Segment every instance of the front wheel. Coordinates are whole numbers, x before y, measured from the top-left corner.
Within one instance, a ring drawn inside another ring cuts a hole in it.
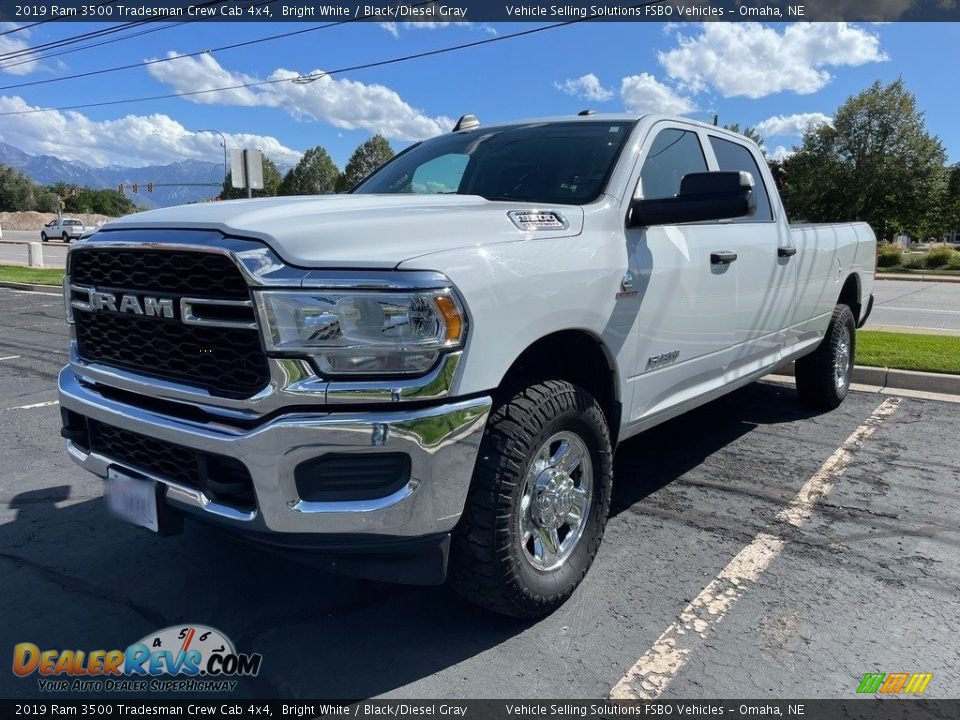
[[[485,432],[465,509],[453,536],[450,563],[450,583],[466,599],[501,614],[526,618],[539,617],[554,611],[571,595],[590,567],[602,538],[609,507],[612,482],[612,449],[606,417],[597,402],[587,391],[564,380],[549,380],[526,387],[494,410]]]
[[[45,243],[48,239],[46,233],[42,232],[41,235],[41,241]]]
[[[848,393],[853,370],[856,342],[856,326],[852,310],[846,305],[837,305],[823,340],[814,352],[797,360],[795,366],[796,387],[801,401],[811,407],[822,410],[832,410],[840,405]]]

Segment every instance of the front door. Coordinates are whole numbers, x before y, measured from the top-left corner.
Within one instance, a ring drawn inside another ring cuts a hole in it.
[[[630,421],[639,421],[720,387],[734,341],[737,312],[737,263],[717,262],[717,253],[737,251],[726,239],[724,229],[715,222],[626,229],[627,244],[634,266],[638,320],[636,327],[638,352],[631,378],[634,398]],[[634,197],[655,198],[676,196],[683,175],[709,170],[701,134],[695,127],[669,122],[656,124],[645,142]]]

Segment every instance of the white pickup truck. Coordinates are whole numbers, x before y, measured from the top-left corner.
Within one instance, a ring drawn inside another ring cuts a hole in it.
[[[46,242],[51,238],[59,238],[65,243],[82,238],[86,234],[94,232],[96,228],[92,226],[86,226],[81,220],[73,218],[62,218],[53,220],[45,224],[41,230],[41,238],[42,242]]]
[[[847,395],[858,328],[871,311],[876,239],[866,224],[790,227],[765,161],[754,143],[729,131],[680,118],[589,115],[482,127],[462,121],[453,132],[411,146],[344,196],[268,198],[162,209],[122,218],[71,249],[63,289],[74,341],[59,383],[64,435],[72,459],[107,480],[108,504],[124,518],[162,534],[177,532],[186,516],[266,544],[323,554],[341,571],[400,582],[451,583],[469,599],[501,613],[532,618],[556,609],[585,577],[602,539],[611,495],[613,454],[619,442],[795,361],[799,399],[825,411],[836,407]]]

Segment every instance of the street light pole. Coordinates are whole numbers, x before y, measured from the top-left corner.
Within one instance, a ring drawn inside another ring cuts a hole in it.
[[[224,158],[223,163],[224,169],[223,178],[225,185],[228,170],[227,155],[227,143],[225,135],[221,131],[210,129],[201,129],[200,132],[211,132],[220,135],[222,142]]]

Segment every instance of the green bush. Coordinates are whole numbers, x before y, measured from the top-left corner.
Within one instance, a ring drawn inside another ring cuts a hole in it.
[[[947,264],[948,269],[955,270],[960,270],[960,252],[954,251],[950,257]]]
[[[923,254],[923,261],[926,268],[938,268],[947,265],[955,251],[949,245],[934,245],[929,248],[927,252]]]
[[[916,254],[909,254],[904,256],[901,264],[904,269],[923,269],[925,266],[925,259],[924,255]]]
[[[894,267],[900,265],[903,257],[903,251],[900,246],[892,244],[883,244],[878,246],[877,253],[877,267]]]

